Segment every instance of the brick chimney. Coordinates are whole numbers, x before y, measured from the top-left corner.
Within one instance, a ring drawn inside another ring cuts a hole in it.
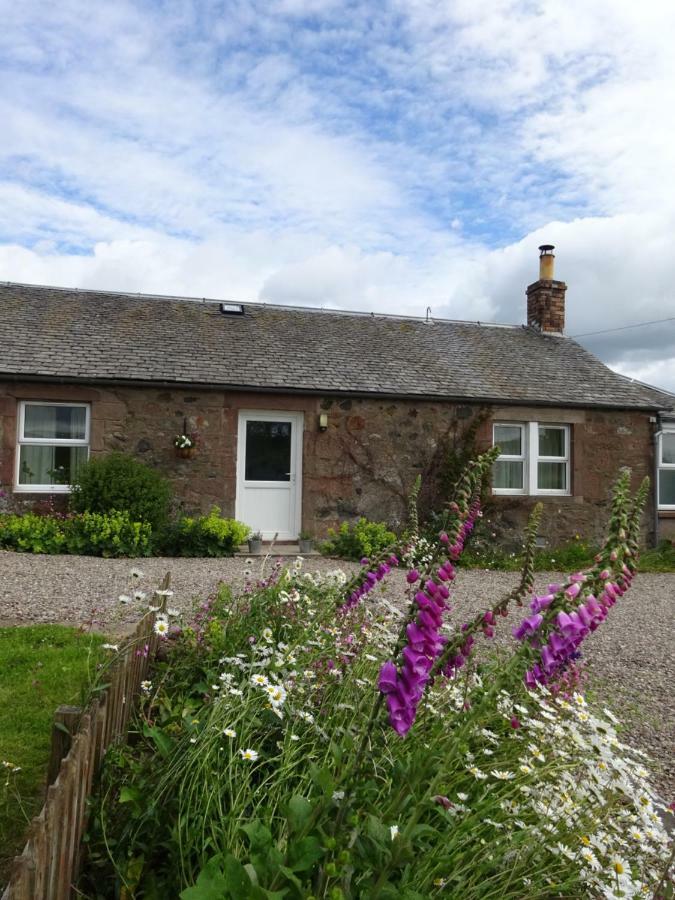
[[[554,280],[554,267],[555,257],[553,253],[554,245],[540,245],[540,265],[539,280],[527,286],[527,325],[546,333],[562,334],[564,330],[565,314],[565,294],[567,286],[564,282]]]

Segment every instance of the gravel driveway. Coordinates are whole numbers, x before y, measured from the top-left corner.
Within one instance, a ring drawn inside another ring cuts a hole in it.
[[[0,625],[56,622],[79,625],[93,621],[96,628],[117,635],[131,627],[140,615],[141,605],[122,605],[117,598],[138,588],[150,593],[167,571],[171,573],[174,605],[188,612],[194,600],[206,597],[221,580],[240,586],[244,584],[245,559],[150,559],[134,560],[68,556],[41,556],[0,551]],[[669,803],[675,799],[675,704],[672,693],[675,674],[675,574],[646,574],[638,576],[633,587],[613,609],[606,622],[584,642],[584,649],[591,676],[590,687],[596,689],[626,725],[626,735],[631,742],[650,753],[658,765],[654,780]],[[455,598],[457,613],[471,615],[503,595],[517,583],[518,573],[471,570],[461,571],[456,583]],[[354,564],[314,557],[305,561],[305,569],[324,571],[338,567],[352,572]],[[392,599],[402,596],[404,581],[402,573],[396,572],[389,583]],[[553,574],[539,573],[536,586],[541,587],[556,578]],[[129,574],[134,567],[144,574],[136,581]]]

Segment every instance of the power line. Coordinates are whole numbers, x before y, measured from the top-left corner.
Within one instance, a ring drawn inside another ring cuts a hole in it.
[[[657,324],[668,322],[675,321],[675,317],[669,317],[659,320],[654,320],[645,322],[637,323],[630,325],[579,334],[569,336],[575,338],[590,336],[620,331]]]

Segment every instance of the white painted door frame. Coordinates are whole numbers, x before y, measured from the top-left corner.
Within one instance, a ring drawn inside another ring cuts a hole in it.
[[[238,422],[235,515],[237,519],[244,522],[254,530],[261,530],[264,540],[271,540],[277,532],[279,540],[294,540],[298,538],[301,526],[302,498],[302,460],[304,425],[304,413],[275,410],[239,410]],[[258,481],[245,481],[246,449],[246,424],[250,421],[291,422],[290,471],[290,482]],[[270,499],[274,499],[279,514],[279,503],[285,490],[288,495],[288,524],[286,528],[280,527],[279,521],[267,522],[265,516],[265,494],[269,492]]]

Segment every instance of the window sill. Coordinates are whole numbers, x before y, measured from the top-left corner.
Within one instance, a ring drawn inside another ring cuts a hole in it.
[[[44,485],[15,485],[13,489],[13,493],[26,494],[70,494],[72,491],[70,484],[65,486],[61,485],[48,486]]]

